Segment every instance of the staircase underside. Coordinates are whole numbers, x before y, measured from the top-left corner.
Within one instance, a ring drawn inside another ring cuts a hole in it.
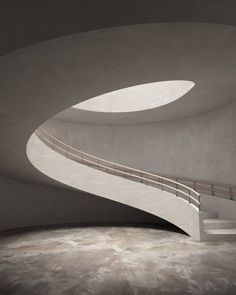
[[[217,227],[217,223],[221,225],[224,223],[218,220],[216,214],[209,212],[205,213],[197,210],[193,205],[171,193],[149,186],[98,170],[79,163],[69,159],[62,155],[54,151],[46,145],[33,133],[28,143],[27,150],[28,157],[35,167],[48,176],[56,180],[72,187],[89,193],[134,207],[150,213],[168,221],[180,228],[196,240],[229,240],[236,238],[236,230],[229,228],[210,228],[211,224]],[[229,226],[231,223],[224,222],[225,226]],[[208,221],[213,219],[218,221]]]

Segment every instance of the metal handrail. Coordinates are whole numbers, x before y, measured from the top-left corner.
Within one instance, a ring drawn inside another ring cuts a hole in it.
[[[97,169],[122,177],[127,178],[144,183],[144,184],[149,185],[160,188],[166,191],[171,190],[172,194],[174,190],[176,196],[188,201],[192,205],[199,210],[201,210],[200,194],[190,187],[187,186],[174,180],[151,173],[132,168],[105,160],[86,153],[78,150],[64,143],[52,135],[42,127],[39,127],[35,132],[38,137],[47,145],[61,154],[75,161],[79,162],[88,166],[92,166]]]
[[[236,200],[236,186],[217,183],[212,183],[204,181],[180,177],[177,178],[172,176],[165,176],[176,181],[180,181],[181,183],[191,187],[192,188],[196,191],[202,194],[205,194],[219,197],[228,199],[234,201]]]
[[[174,180],[170,178],[164,177],[157,174],[152,173],[148,172],[144,172],[144,171],[122,165],[112,162],[103,159],[89,154],[78,150],[64,143],[52,135],[42,127],[39,127],[36,131],[36,133],[41,132],[49,136],[50,138],[66,147],[79,153],[80,154],[84,155],[107,164],[115,165],[116,167],[132,170],[132,172],[136,172],[154,177],[156,178],[157,177],[159,178],[178,185],[186,189],[192,191],[190,192],[196,193],[196,191],[188,186],[185,185]]]

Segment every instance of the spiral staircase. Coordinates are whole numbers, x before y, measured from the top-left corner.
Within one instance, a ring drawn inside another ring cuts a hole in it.
[[[186,185],[180,181],[117,164],[94,156],[78,150],[66,144],[42,127],[39,127],[32,136],[29,142],[31,146],[37,145],[33,153],[28,155],[32,162],[40,171],[57,180],[78,189],[97,194],[98,196],[110,199],[148,212],[164,219],[176,225],[188,234],[195,240],[203,241],[220,240],[236,240],[236,220],[218,218],[218,213],[213,211],[206,210],[202,205],[202,198],[208,195],[215,195],[219,191],[212,184],[208,184],[212,191],[200,195],[197,182]],[[229,188],[223,187],[223,191],[229,192],[227,202],[234,202],[235,194],[234,188]],[[73,177],[66,181],[67,175],[72,173]],[[38,150],[42,154],[36,154]],[[40,160],[36,164],[36,158]],[[58,174],[54,174],[56,170]]]

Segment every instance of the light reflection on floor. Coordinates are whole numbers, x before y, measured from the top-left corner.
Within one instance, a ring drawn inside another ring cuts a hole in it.
[[[132,227],[78,227],[72,228],[41,230],[7,235],[0,237],[0,295],[7,295],[59,295],[63,294],[78,295],[96,294],[103,295],[117,295],[130,294],[135,295],[178,294],[236,294],[236,242],[216,242],[200,243],[192,241],[189,237],[179,232],[167,231],[163,229]]]

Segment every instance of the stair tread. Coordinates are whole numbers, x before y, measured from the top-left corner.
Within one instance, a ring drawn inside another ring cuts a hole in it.
[[[208,219],[209,218],[217,218],[217,214],[214,212],[204,211],[203,214],[204,218]]]
[[[202,222],[207,223],[235,223],[236,225],[236,220],[232,220],[218,219],[214,218],[216,219],[206,219]]]
[[[205,233],[210,234],[217,234],[215,235],[220,234],[227,235],[229,234],[236,235],[236,229],[208,229],[210,230],[205,230]]]

